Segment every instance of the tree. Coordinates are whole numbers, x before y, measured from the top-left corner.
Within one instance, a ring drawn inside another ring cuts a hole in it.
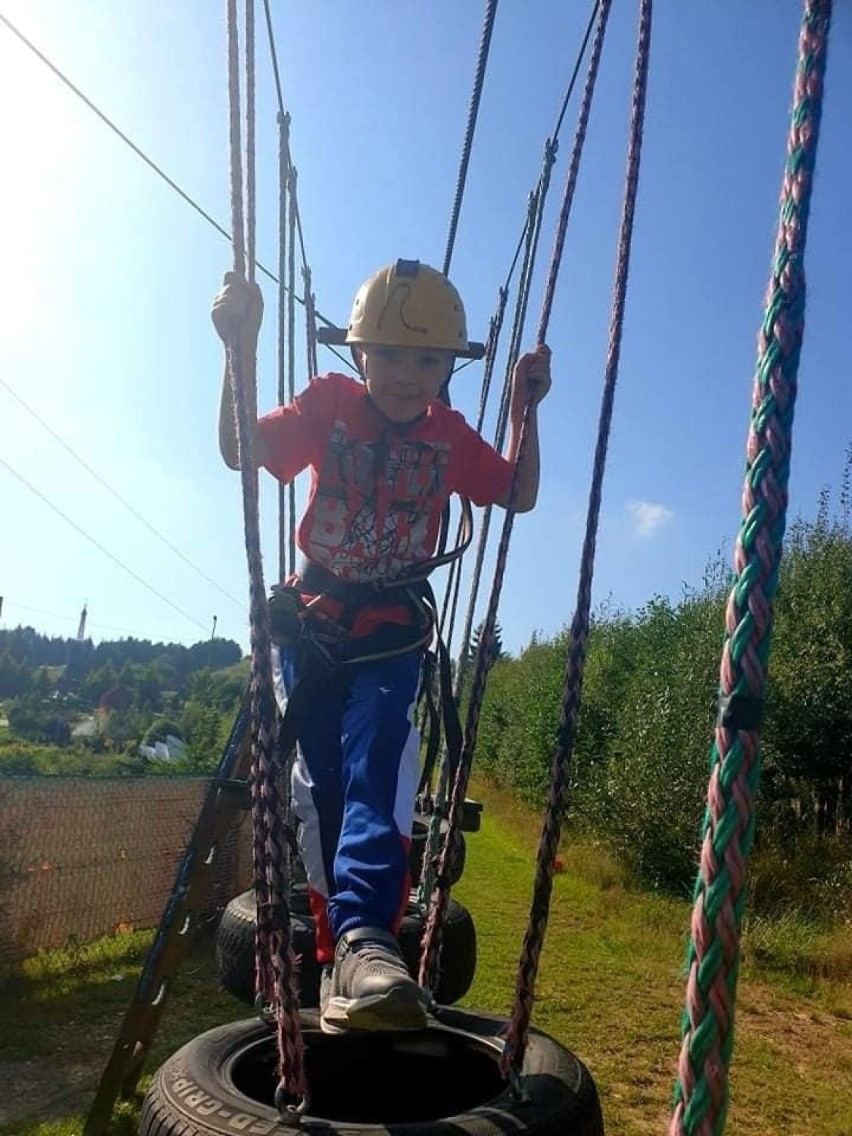
[[[220,741],[222,726],[220,715],[215,709],[195,703],[188,703],[183,723],[189,727],[186,735],[188,743],[188,759],[194,767],[201,769],[215,768],[221,756],[221,746]]]
[[[9,710],[8,715],[10,730],[19,737],[33,741],[61,746],[67,745],[70,740],[70,728],[65,718],[57,714],[55,709],[49,702],[45,703],[36,693],[30,693],[15,700]]]
[[[489,649],[487,653],[487,668],[490,670],[496,662],[505,657],[502,641],[502,631],[498,621],[495,626]],[[469,652],[470,661],[475,661],[479,651],[480,641],[486,628],[483,620],[474,630],[472,634]]]
[[[138,716],[131,710],[121,710],[117,709],[108,711],[104,718],[101,733],[105,740],[115,752],[122,752],[134,738],[138,737],[140,732]]]
[[[30,670],[18,663],[7,648],[0,655],[0,697],[14,697],[24,694],[30,689],[31,683]]]
[[[163,708],[163,682],[161,674],[157,667],[149,664],[137,677],[137,702],[141,711],[148,713],[159,713]]]
[[[815,522],[798,522],[791,527],[786,557],[782,564],[776,607],[776,631],[769,671],[769,688],[764,748],[768,775],[775,800],[785,800],[798,818],[819,833],[833,833],[852,826],[852,530],[847,516],[829,518],[828,497],[823,493]]]
[[[81,694],[95,705],[103,694],[116,685],[116,673],[112,664],[108,663],[90,672],[82,684]]]
[[[35,673],[33,677],[33,689],[40,697],[44,698],[53,690],[54,686],[46,667],[42,665]]]

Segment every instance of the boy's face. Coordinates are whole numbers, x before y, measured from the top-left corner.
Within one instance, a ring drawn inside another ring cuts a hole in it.
[[[370,397],[375,405],[384,416],[393,422],[406,423],[418,418],[439,395],[450,374],[454,357],[452,352],[436,349],[363,345],[359,350],[362,371]]]

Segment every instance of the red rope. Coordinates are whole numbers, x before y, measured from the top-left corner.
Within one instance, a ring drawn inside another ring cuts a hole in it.
[[[238,336],[226,349],[236,422],[243,498],[246,555],[249,569],[251,669],[250,674],[252,773],[253,853],[257,899],[257,992],[274,1005],[277,1025],[280,1082],[276,1098],[283,1112],[284,1095],[305,1100],[306,1086],[295,977],[295,963],[290,946],[290,927],[286,899],[286,856],[281,807],[277,785],[275,709],[271,665],[271,634],[261,558],[257,465],[253,451],[254,423],[250,421],[246,379],[254,380],[255,358],[246,358]],[[227,0],[228,66],[231,158],[231,203],[234,240],[234,271],[245,274],[246,248],[255,249],[255,213],[253,201],[244,212],[241,156],[239,58],[236,0]],[[247,171],[253,170],[254,97],[247,97]],[[247,85],[254,86],[253,47],[247,42]],[[253,0],[246,0],[247,39],[253,39]],[[247,179],[246,196],[254,196],[253,176]]]
[[[532,904],[516,980],[516,997],[500,1065],[508,1077],[520,1076],[529,1032],[538,966],[549,914],[554,862],[558,848],[567,791],[567,775],[572,752],[583,677],[590,613],[595,547],[602,492],[602,486],[618,369],[643,132],[652,12],[651,0],[641,0],[640,20],[625,191],[620,230],[612,312],[602,400],[576,606],[570,634],[561,723],[552,765],[550,794],[538,852]]]

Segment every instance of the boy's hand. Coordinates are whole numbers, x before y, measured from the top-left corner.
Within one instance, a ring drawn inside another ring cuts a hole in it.
[[[263,300],[259,285],[249,283],[237,273],[231,271],[225,273],[222,290],[214,297],[211,314],[214,325],[220,337],[226,345],[234,341],[238,333],[245,344],[257,339],[263,315]]]
[[[547,394],[551,385],[550,361],[551,353],[547,345],[542,344],[533,351],[524,354],[517,362],[514,370],[512,392],[512,410],[515,415],[520,415],[528,403],[534,408]]]

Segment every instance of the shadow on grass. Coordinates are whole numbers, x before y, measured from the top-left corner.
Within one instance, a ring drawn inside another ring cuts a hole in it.
[[[135,996],[140,972],[152,934],[123,936],[33,959],[5,973],[0,986],[0,1020],[12,1024],[0,1038],[0,1136],[75,1136],[82,1128],[80,1119],[89,1107],[131,1001]],[[246,1015],[245,1007],[218,988],[212,935],[199,933],[175,978],[144,1072],[150,1073],[187,1040],[211,1027]],[[141,1095],[120,1104],[109,1132],[111,1136],[136,1133]]]

